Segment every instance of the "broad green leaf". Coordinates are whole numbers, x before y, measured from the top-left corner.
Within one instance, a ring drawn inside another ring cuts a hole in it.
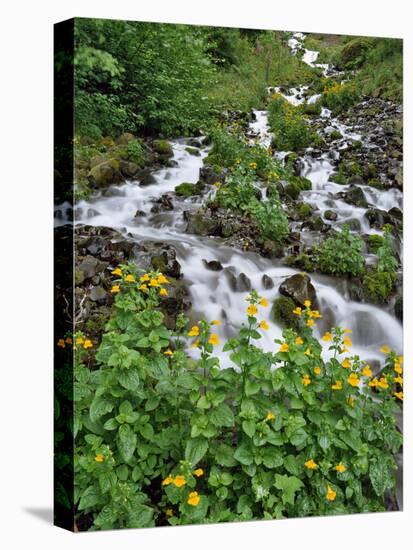
[[[275,487],[282,492],[282,500],[284,504],[289,504],[293,505],[295,500],[295,494],[303,485],[300,479],[294,476],[290,476],[277,474],[275,476]]]
[[[206,439],[202,438],[193,438],[188,440],[185,450],[185,459],[190,462],[193,467],[203,458],[206,453],[208,449],[208,443]]]
[[[122,458],[125,462],[129,462],[132,457],[134,452],[136,448],[137,441],[137,437],[128,424],[124,424],[119,427],[117,439],[117,444],[120,454]]]

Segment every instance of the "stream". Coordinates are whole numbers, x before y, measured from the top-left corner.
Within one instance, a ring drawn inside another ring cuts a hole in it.
[[[282,265],[281,261],[262,257],[256,253],[242,251],[229,247],[221,237],[202,237],[186,233],[185,211],[196,211],[205,200],[205,196],[183,199],[173,193],[175,186],[183,182],[196,183],[199,179],[199,172],[209,147],[201,147],[199,157],[186,152],[189,137],[171,141],[176,166],[163,168],[154,174],[156,183],[144,187],[133,181],[111,186],[110,193],[101,193],[86,201],[78,201],[74,213],[74,225],[91,225],[116,229],[137,242],[150,240],[170,244],[175,248],[185,281],[191,296],[192,308],[189,315],[194,322],[201,318],[222,320],[222,326],[215,328],[221,340],[235,336],[239,328],[246,320],[246,298],[249,289],[234,290],[233,279],[240,276],[272,304],[278,293],[278,288],[285,278],[300,271]],[[379,350],[384,343],[402,353],[402,326],[390,311],[390,306],[378,306],[349,300],[346,279],[313,273],[311,279],[316,291],[319,307],[323,316],[314,329],[317,337],[333,326],[341,326],[352,330],[353,347],[351,352],[370,362],[376,372],[383,358]],[[312,181],[312,190],[301,192],[300,198],[318,210],[321,216],[327,209],[337,213],[337,220],[324,222],[339,227],[350,220],[356,220],[362,233],[382,233],[376,229],[372,229],[365,215],[367,209],[355,207],[333,196],[349,187],[330,182],[329,177],[334,171],[334,162],[350,141],[364,139],[357,128],[346,126],[333,117],[328,109],[323,109],[320,117],[325,119],[324,132],[338,129],[343,137],[333,142],[332,150],[317,156],[310,147],[301,158],[301,174]],[[370,205],[386,210],[402,206],[402,194],[398,189],[382,190],[363,185],[363,190]],[[316,63],[319,52],[304,50],[302,54],[304,34],[295,32],[289,43],[293,55],[302,55],[302,60],[311,66],[319,66],[325,75],[338,74],[331,66]],[[250,134],[259,138],[262,147],[268,147],[271,140],[266,111],[256,109],[254,121],[250,123]],[[275,350],[274,338],[281,338],[282,328],[270,319],[271,308],[260,308],[259,320],[266,319],[270,327],[259,343],[266,351]],[[320,96],[308,96],[306,86],[283,90],[283,96],[295,106],[305,101],[312,103]],[[169,192],[174,204],[173,210],[156,213],[150,212],[154,201]],[[57,225],[68,223],[67,211],[70,207],[69,202],[59,206]],[[218,260],[224,269],[215,272],[207,268],[205,261]],[[217,346],[222,368],[230,364],[229,357]],[[301,236],[311,242],[320,238],[320,234],[307,232]],[[274,289],[266,288],[264,274],[274,281]],[[276,157],[282,160],[288,152],[277,152]],[[141,217],[134,217],[137,210],[143,211]],[[188,353],[197,355],[198,350],[189,349]],[[274,86],[269,92],[280,90]],[[372,261],[366,253],[366,262]],[[329,344],[325,343],[325,353]]]

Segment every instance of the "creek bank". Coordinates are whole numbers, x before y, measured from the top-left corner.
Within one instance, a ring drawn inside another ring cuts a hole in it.
[[[99,341],[105,324],[109,317],[114,298],[110,291],[113,283],[112,270],[119,265],[131,261],[137,264],[143,270],[159,270],[169,278],[171,283],[168,287],[168,296],[162,298],[160,308],[165,315],[165,325],[169,328],[174,329],[177,315],[191,308],[191,302],[189,292],[182,278],[181,266],[176,257],[176,251],[172,245],[147,240],[138,244],[129,236],[109,228],[85,225],[76,227],[75,238],[76,246],[75,269],[75,297],[76,323],[78,329],[83,331],[94,340]]]

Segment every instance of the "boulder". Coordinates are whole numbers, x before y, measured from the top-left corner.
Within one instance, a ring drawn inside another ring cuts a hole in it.
[[[309,299],[313,305],[316,301],[316,294],[314,286],[312,285],[310,277],[305,274],[296,274],[283,281],[279,288],[279,293],[284,296],[291,298],[298,306],[304,307],[304,302]]]
[[[216,260],[206,261],[208,260],[203,260],[203,262],[206,268],[213,271],[221,271],[223,268],[222,263]]]
[[[262,283],[264,288],[267,289],[271,289],[274,287],[274,283],[272,279],[266,274],[265,273],[262,277]]]
[[[346,202],[355,206],[360,207],[367,208],[368,204],[362,189],[356,185],[353,184],[345,191],[337,193],[336,197],[341,198]]]
[[[223,183],[225,179],[225,170],[220,168],[211,166],[206,164],[200,168],[199,176],[200,180],[210,185],[211,185],[217,182]]]
[[[119,166],[119,161],[112,159],[98,164],[91,169],[87,176],[88,181],[93,185],[99,187],[103,187],[122,182],[124,179],[120,171]]]
[[[218,220],[213,219],[208,215],[207,211],[200,209],[194,214],[190,216],[186,231],[194,234],[203,236],[212,235],[221,235],[221,225]]]
[[[173,156],[173,149],[171,144],[166,140],[157,139],[159,140],[154,140],[153,144],[153,148],[156,153],[162,157],[164,157],[168,158]]]
[[[89,294],[89,298],[94,302],[103,303],[107,301],[107,293],[102,286],[96,286],[94,287],[93,287]]]
[[[324,213],[324,218],[327,220],[332,221],[336,221],[338,217],[338,213],[332,210],[326,210]]]
[[[139,170],[139,166],[135,163],[129,161],[121,160],[119,164],[119,168],[122,175],[126,178],[131,178],[135,176]]]
[[[175,187],[175,194],[181,197],[185,197],[186,198],[191,196],[200,195],[205,187],[201,181],[195,184],[185,182],[180,184]]]
[[[136,138],[133,134],[129,133],[123,133],[115,140],[115,144],[118,145],[126,145],[131,141],[135,140]]]
[[[78,270],[81,271],[85,279],[90,278],[100,273],[105,270],[108,265],[108,262],[103,262],[92,256],[88,255],[82,261],[78,267]]]
[[[176,253],[175,249],[168,245],[162,245],[159,251],[151,257],[151,265],[154,269],[159,271],[166,275],[168,275],[175,278],[179,278],[181,275],[181,267],[179,263],[176,258]],[[157,248],[157,245],[154,246]]]
[[[185,151],[191,155],[196,156],[200,156],[200,152],[198,148],[194,147],[187,147],[186,146]]]

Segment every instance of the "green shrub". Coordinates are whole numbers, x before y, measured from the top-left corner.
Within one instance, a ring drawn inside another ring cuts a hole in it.
[[[391,293],[393,288],[394,280],[392,273],[381,271],[383,272],[374,272],[368,273],[365,277],[363,281],[363,285],[367,296],[371,301],[378,303],[382,303],[386,302],[389,297]]]
[[[384,242],[384,238],[382,235],[376,234],[370,234],[372,235],[368,235],[367,241],[368,251],[371,253],[376,254],[379,248],[383,246]]]
[[[341,84],[333,82],[323,91],[321,101],[324,106],[331,110],[333,114],[338,114],[345,111],[359,101],[360,97],[360,94],[355,85],[351,83],[343,83]]]
[[[317,318],[309,305],[303,310],[294,307],[298,330],[287,329],[271,354],[263,352],[258,343],[268,326],[260,320],[262,308],[269,304],[253,290],[246,300],[247,319],[236,337],[226,341],[223,349],[229,353],[233,366],[222,370],[213,349],[219,342],[219,322],[202,320],[187,331],[185,317],[179,317],[175,334],[165,328],[159,307],[168,280],[159,273],[146,273],[139,284],[135,266],[120,266],[111,291],[116,296],[111,317],[95,357],[97,369],[91,371],[87,366],[93,356],[95,343],[80,332],[75,333],[75,420],[74,424],[75,454],[74,458],[76,526],[92,523],[91,530],[186,524],[339,514],[385,510],[384,493],[394,493],[396,458],[402,439],[396,425],[397,400],[402,399],[394,369],[401,361],[392,350],[387,353],[385,369],[379,380],[372,377],[371,370],[355,356],[348,358],[344,369],[339,357],[349,340],[344,330],[337,328],[326,334],[331,343],[327,358],[321,357],[321,346],[310,328]],[[190,342],[198,349],[197,358],[190,360],[185,350]],[[66,338],[58,341],[59,353],[65,354]]]
[[[259,197],[259,189],[254,185],[255,173],[255,168],[246,167],[240,163],[231,173],[227,178],[225,184],[218,187],[215,199],[221,207],[241,211],[252,217],[256,223],[258,228],[263,236],[275,241],[283,241],[287,237],[289,232],[287,217],[280,202],[276,188],[274,186],[268,199],[263,200]]]
[[[384,228],[383,242],[376,252],[378,259],[376,267],[377,272],[386,272],[392,274],[393,278],[395,278],[395,273],[398,266],[398,261],[394,255],[393,250],[391,243],[391,233],[392,227],[386,225]]]
[[[324,273],[335,275],[348,275],[357,276],[362,274],[364,270],[364,259],[361,253],[363,242],[359,236],[351,233],[347,225],[343,225],[341,231],[332,237],[330,237],[321,244],[318,251],[318,267]]]
[[[301,113],[300,109],[292,105],[279,94],[273,94],[268,110],[268,118],[269,124],[273,133],[273,145],[276,149],[281,150],[295,151],[303,149],[311,144],[313,137],[313,133],[310,129]]]
[[[136,139],[137,140],[132,140],[127,143],[126,148],[126,159],[135,163],[140,166],[143,166],[145,161],[145,155],[144,150],[142,144],[140,140]]]

